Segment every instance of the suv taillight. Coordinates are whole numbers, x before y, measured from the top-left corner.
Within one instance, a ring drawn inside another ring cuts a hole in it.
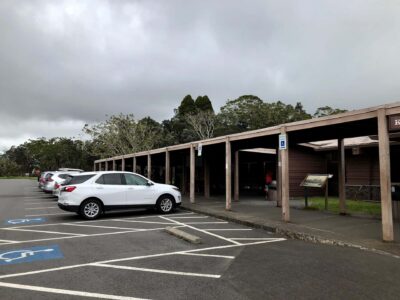
[[[76,186],[66,186],[68,187],[64,187],[62,190],[62,191],[67,192],[71,192],[75,190],[76,188]]]
[[[56,183],[55,185],[55,189],[58,189],[60,186],[60,184]]]

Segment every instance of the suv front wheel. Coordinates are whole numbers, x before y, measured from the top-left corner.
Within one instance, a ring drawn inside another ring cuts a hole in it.
[[[162,196],[158,199],[156,207],[159,212],[163,214],[167,214],[173,211],[175,206],[175,202],[172,196],[168,195],[163,195],[165,196]]]
[[[95,199],[89,199],[85,201],[84,202],[80,207],[80,215],[89,220],[97,219],[100,215],[102,211],[102,207],[100,201],[99,201]]]

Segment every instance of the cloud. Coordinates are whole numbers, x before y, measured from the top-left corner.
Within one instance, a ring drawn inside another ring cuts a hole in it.
[[[23,138],[62,133],[68,136],[77,135],[79,124],[103,120],[106,114],[132,113],[138,118],[149,115],[159,121],[171,117],[180,100],[189,93],[194,96],[207,94],[216,108],[243,94],[254,94],[268,101],[283,100],[286,104],[301,101],[310,112],[323,105],[352,109],[399,101],[400,61],[398,57],[400,42],[398,35],[400,28],[400,6],[397,1],[291,1],[253,0],[245,4],[241,1],[166,1],[156,0],[136,1],[18,1],[8,0],[0,2],[0,37],[2,41],[0,49],[0,96],[1,114],[11,116],[15,123],[11,124],[1,121],[6,132],[13,132],[18,142]],[[54,125],[59,120],[59,131],[52,131],[50,127],[40,132],[26,128],[40,128],[43,121]],[[13,138],[0,130],[2,144],[9,145]]]

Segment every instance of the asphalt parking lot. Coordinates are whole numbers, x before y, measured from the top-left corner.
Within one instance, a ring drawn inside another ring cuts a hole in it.
[[[336,298],[342,297],[356,299],[398,299],[400,292],[398,283],[400,268],[398,259],[352,249],[310,244],[286,239],[268,232],[181,210],[169,215],[159,215],[153,212],[141,211],[109,214],[95,221],[85,221],[75,214],[60,211],[54,198],[39,191],[35,181],[23,180],[1,180],[0,185],[0,208],[2,224],[0,230],[0,299],[64,299],[85,298],[108,299],[282,299],[295,298],[299,299]],[[170,225],[201,237],[202,244],[192,244],[170,235],[163,230]]]

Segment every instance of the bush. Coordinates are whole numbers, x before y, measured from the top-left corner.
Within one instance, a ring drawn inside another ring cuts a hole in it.
[[[21,171],[19,165],[15,163],[15,162],[3,157],[0,157],[0,176],[16,176],[21,175]]]

